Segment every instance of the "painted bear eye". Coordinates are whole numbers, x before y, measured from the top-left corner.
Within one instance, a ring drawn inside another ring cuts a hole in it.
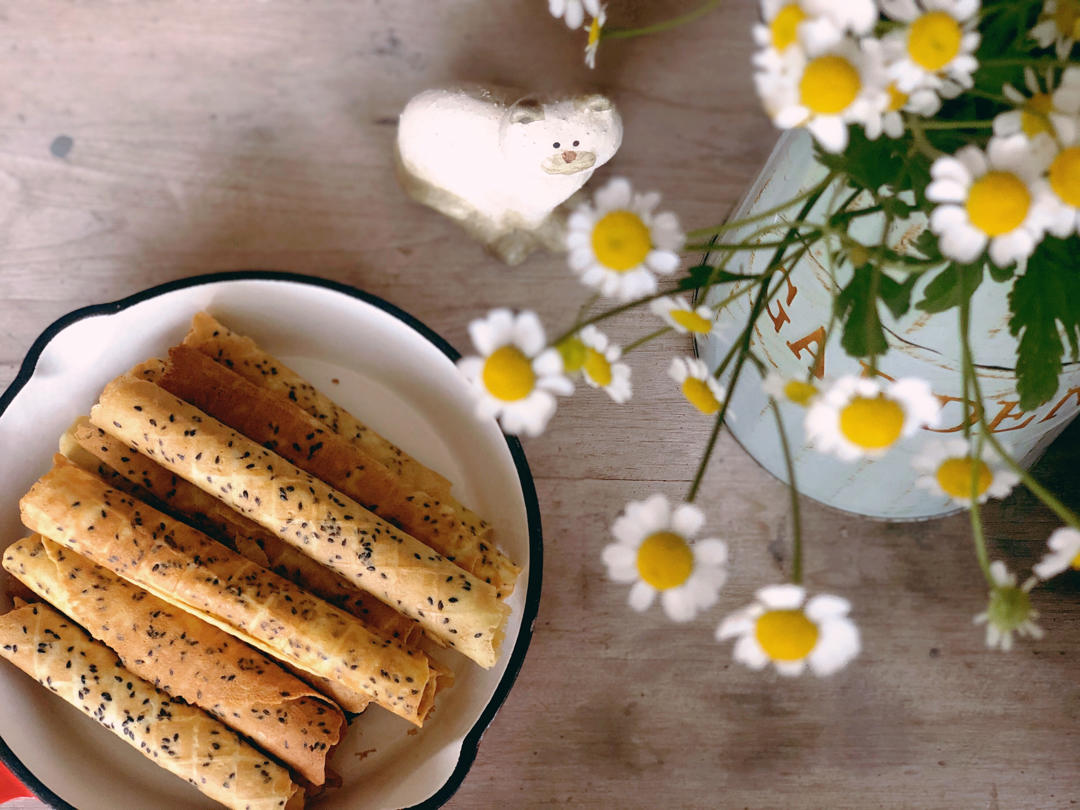
[[[560,142],[554,142],[553,144],[553,148],[558,149],[560,148]]]
[[[578,147],[580,145],[580,141],[576,140],[572,143],[574,147]]]

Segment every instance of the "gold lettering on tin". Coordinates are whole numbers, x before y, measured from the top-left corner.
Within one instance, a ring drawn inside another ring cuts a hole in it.
[[[977,423],[979,416],[979,412],[976,403],[972,401],[968,401],[967,406],[970,416],[966,421],[966,425],[973,425]],[[924,429],[932,432],[945,433],[950,433],[959,431],[964,429],[965,425],[963,418],[958,424],[952,427],[944,428],[937,428],[925,427]],[[963,408],[963,398],[948,395],[934,394],[941,404],[943,410],[951,402],[961,403]]]
[[[772,301],[766,303],[766,311],[773,323],[775,332],[779,333],[782,326],[790,321],[790,317],[784,307],[784,305],[777,302],[777,312],[775,315],[770,308]],[[798,290],[792,283],[789,276],[786,280],[787,288],[786,303],[789,307],[796,296]]]
[[[1023,411],[1015,414],[1012,413],[1013,409],[1018,406],[1019,401],[997,400],[1002,408],[988,425],[988,429],[992,432],[996,433],[1022,429],[1035,419],[1036,414],[1032,413],[1028,418],[1019,424],[1008,427],[997,427],[1005,419],[1020,420],[1028,413]]]
[[[801,357],[803,350],[809,350],[814,359],[813,372],[814,378],[823,379],[825,369],[824,346],[826,335],[823,325],[806,336],[794,342],[787,342],[787,346],[797,358]],[[816,344],[817,350],[810,350],[811,344]]]
[[[1080,387],[1075,387],[1068,390],[1062,398],[1045,417],[1040,420],[1040,423],[1051,419],[1057,414],[1059,410],[1071,397],[1075,397],[1079,406],[1080,404]]]

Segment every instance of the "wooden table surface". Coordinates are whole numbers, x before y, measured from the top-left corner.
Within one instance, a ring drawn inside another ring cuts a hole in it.
[[[776,137],[752,94],[748,65],[753,3],[732,3],[688,29],[660,37],[604,44],[595,73],[581,66],[582,38],[548,17],[544,0],[368,0],[36,1],[0,4],[0,328],[0,385],[7,385],[36,335],[65,311],[189,275],[238,268],[283,268],[356,285],[403,307],[464,349],[467,321],[498,305],[535,307],[552,329],[567,325],[584,293],[559,257],[537,256],[511,271],[489,258],[448,221],[406,199],[395,182],[391,159],[396,114],[415,91],[453,79],[494,80],[538,89],[599,88],[615,97],[627,125],[624,146],[598,179],[623,173],[641,188],[657,188],[689,228],[719,221],[757,171]],[[626,608],[626,588],[606,582],[600,556],[610,523],[625,501],[659,491],[682,497],[711,423],[688,412],[666,377],[666,358],[688,345],[673,335],[634,354],[635,401],[617,408],[592,391],[563,402],[545,437],[525,443],[541,499],[545,536],[544,593],[531,650],[513,692],[484,738],[475,765],[449,807],[1058,808],[1080,801],[1080,614],[1076,575],[1062,577],[1034,594],[1048,635],[1009,654],[987,651],[971,619],[987,598],[963,516],[905,526],[853,519],[805,501],[808,584],[850,597],[865,641],[862,657],[835,678],[788,681],[746,671],[711,636],[722,614],[747,602],[756,586],[783,578],[790,534],[785,489],[724,436],[700,497],[710,522],[733,547],[733,574],[719,606],[688,626],[672,626],[657,609],[640,616]],[[1057,522],[1023,491],[986,510],[993,554],[1026,571]],[[1067,503],[1080,508],[1080,429],[1060,439],[1038,469]],[[611,3],[612,22],[657,20],[691,2]],[[633,313],[610,328],[623,341],[652,329],[652,317]]]

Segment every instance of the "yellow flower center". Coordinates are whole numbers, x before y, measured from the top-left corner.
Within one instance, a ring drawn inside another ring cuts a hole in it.
[[[911,24],[908,40],[908,54],[914,62],[928,71],[937,71],[944,67],[956,57],[960,49],[963,32],[958,22],[950,15],[940,10],[922,15]]]
[[[1049,169],[1049,178],[1052,189],[1062,201],[1073,207],[1080,208],[1080,146],[1074,146],[1062,150],[1055,158]]]
[[[815,647],[819,634],[817,626],[809,620],[801,610],[789,609],[768,611],[758,618],[755,625],[755,637],[765,652],[773,661],[796,661],[805,658]]]
[[[1070,566],[1076,570],[1080,570],[1080,552],[1078,552],[1076,556],[1071,560]]]
[[[590,25],[588,33],[587,47],[595,47],[599,42],[602,30],[598,18],[594,18]]]
[[[904,424],[904,411],[900,404],[882,395],[871,398],[859,396],[855,397],[840,412],[839,425],[841,433],[852,443],[864,449],[873,450],[889,447],[899,438]]]
[[[1030,193],[1024,183],[1014,173],[1001,171],[990,171],[975,181],[970,188],[966,205],[967,212],[971,222],[975,227],[992,237],[1012,231],[1023,223],[1027,216],[1031,201]]]
[[[582,369],[586,359],[586,348],[583,342],[577,337],[571,337],[559,343],[556,347],[562,358],[564,367],[564,371],[568,374],[572,374]]]
[[[1047,116],[1053,109],[1052,97],[1046,93],[1037,93],[1029,99],[1021,113],[1021,129],[1029,138],[1041,133],[1053,134],[1053,128]]]
[[[791,380],[785,383],[783,390],[784,396],[789,400],[797,404],[805,406],[816,395],[817,391],[812,384],[798,380]]]
[[[617,272],[625,272],[641,265],[651,249],[651,235],[648,227],[636,213],[625,210],[616,210],[607,214],[598,221],[594,227],[592,235],[592,244],[595,255],[600,264]]]
[[[812,60],[805,68],[799,84],[801,103],[815,113],[825,115],[837,114],[849,107],[856,98],[861,88],[861,81],[858,71],[846,58],[836,55],[825,55]]]
[[[989,487],[992,482],[993,476],[987,464],[981,459],[977,461],[977,470],[973,470],[973,459],[969,457],[954,457],[946,460],[938,467],[935,478],[942,489],[949,496],[966,499],[971,497],[971,484],[973,471],[977,473],[976,490],[976,496],[981,496]]]
[[[515,346],[507,345],[499,348],[490,355],[485,362],[482,374],[484,385],[493,396],[504,401],[515,401],[526,397],[533,390],[535,383],[535,374],[530,360]]]
[[[585,349],[585,358],[583,364],[585,374],[601,387],[606,387],[612,383],[612,368],[605,356],[598,351],[590,347]]]
[[[681,387],[682,393],[689,402],[701,412],[705,414],[714,414],[720,409],[721,404],[705,381],[694,377],[687,377]]]
[[[683,537],[673,532],[661,531],[649,535],[641,544],[637,553],[636,566],[641,579],[658,590],[666,590],[683,584],[689,577],[693,569],[694,559],[692,551]]]
[[[797,26],[806,19],[806,15],[796,2],[783,7],[776,15],[769,26],[772,40],[773,47],[778,51],[784,51],[797,40]]]
[[[889,96],[889,100],[888,111],[893,112],[901,110],[907,104],[909,99],[909,95],[901,91],[896,87],[895,83],[891,83],[887,89]]]
[[[669,314],[672,320],[689,332],[707,334],[712,328],[712,321],[691,310],[672,310]]]
[[[1080,3],[1075,0],[1058,0],[1053,17],[1056,26],[1063,37],[1073,39],[1080,38]]]

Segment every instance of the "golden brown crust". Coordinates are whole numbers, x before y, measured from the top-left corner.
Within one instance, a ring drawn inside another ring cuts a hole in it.
[[[339,708],[252,648],[219,629],[166,602],[54,542],[36,535],[14,542],[4,553],[2,567],[117,653],[124,667],[175,697],[199,707],[252,740],[315,786],[325,782],[326,757],[345,732],[345,718]]]
[[[261,650],[316,675],[336,680],[419,726],[424,721],[418,710],[431,670],[425,655],[378,635],[356,619],[241,556],[194,529],[112,488],[58,456],[59,464],[36,483],[20,502],[23,523],[33,530],[81,554],[170,603],[192,613]]]
[[[277,359],[264,352],[249,338],[233,333],[204,311],[194,316],[192,326],[183,343],[193,347],[237,372],[252,382],[288,398],[335,431],[364,447],[410,488],[427,492],[445,499],[450,498],[450,483],[442,476],[426,467],[337,405]]]
[[[253,383],[193,348],[181,346],[170,349],[166,371],[155,381],[158,385],[295,464],[428,545],[463,569],[494,586],[500,599],[510,594],[520,569],[493,546],[489,530],[478,531],[457,502],[444,502],[424,492],[409,489],[364,448],[333,431],[291,401]]]
[[[108,385],[91,413],[91,421],[256,521],[324,565],[421,624],[426,629],[486,668],[495,665],[510,607],[497,599],[495,589],[465,572],[407,534],[399,530],[319,480],[150,382],[122,376]]]
[[[423,632],[419,624],[357,588],[222,502],[90,423],[88,418],[81,416],[61,439],[61,451],[84,469],[154,505],[154,499],[170,512],[252,560],[360,619],[383,635],[400,641],[407,646],[415,646]]]
[[[275,763],[220,722],[199,709],[176,700],[123,667],[116,655],[103,644],[92,640],[81,628],[45,604],[28,604],[0,617],[0,655],[164,768],[194,785],[206,796],[235,810],[292,810],[303,806],[302,791],[292,780],[287,769]]]

